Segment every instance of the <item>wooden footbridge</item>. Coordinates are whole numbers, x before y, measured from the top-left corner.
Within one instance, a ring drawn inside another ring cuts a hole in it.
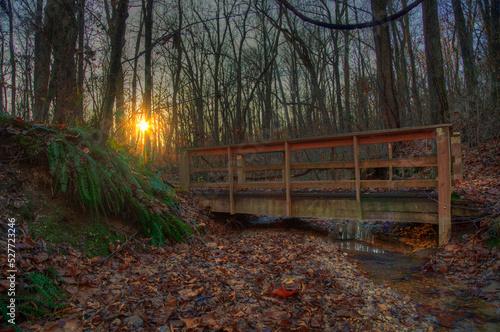
[[[444,245],[450,240],[452,211],[451,200],[452,173],[454,178],[460,178],[462,173],[460,135],[450,135],[451,125],[441,125],[378,131],[362,132],[324,137],[240,145],[185,149],[181,152],[181,187],[194,193],[215,212],[255,214],[338,219],[352,219],[374,221],[415,222],[439,224],[439,244]],[[392,158],[395,142],[417,141],[435,148],[427,150],[437,152],[426,156]],[[427,178],[404,177],[393,174],[397,167],[400,173],[405,169],[413,170],[417,168],[428,174]],[[387,169],[385,179],[374,179],[365,176],[368,170]],[[384,151],[381,158],[373,158],[374,151]],[[463,210],[454,207],[453,214],[464,214]],[[309,163],[295,162],[307,159]],[[248,176],[252,172],[258,178]],[[325,158],[325,150],[330,157]]]

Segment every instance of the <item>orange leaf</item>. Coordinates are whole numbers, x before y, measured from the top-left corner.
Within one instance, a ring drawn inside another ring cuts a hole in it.
[[[292,295],[299,292],[297,291],[299,290],[294,290],[290,291],[286,290],[283,285],[279,288],[279,289],[273,292],[272,291],[272,295],[276,295],[282,297],[286,297]]]

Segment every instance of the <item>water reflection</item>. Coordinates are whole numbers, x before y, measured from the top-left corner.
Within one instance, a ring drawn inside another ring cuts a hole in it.
[[[363,252],[380,254],[384,254],[388,253],[384,250],[373,246],[368,243],[355,240],[349,240],[347,241],[337,241],[335,242],[338,247],[342,250]],[[371,243],[372,245],[373,243],[373,239]]]

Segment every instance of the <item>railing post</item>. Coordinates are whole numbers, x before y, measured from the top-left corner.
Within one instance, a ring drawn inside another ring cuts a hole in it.
[[[439,245],[442,246],[446,244],[451,237],[451,188],[450,145],[450,140],[449,127],[436,128],[437,159],[438,163],[438,195],[439,233]]]
[[[189,151],[185,150],[181,150],[180,163],[180,173],[179,184],[181,188],[185,190],[189,190],[190,186],[190,158]]]
[[[284,176],[286,195],[286,204],[287,208],[286,210],[287,216],[292,216],[292,211],[291,190],[291,174],[290,153],[290,147],[288,142],[285,142],[285,167]]]
[[[459,132],[454,132],[450,139],[451,143],[451,150],[453,158],[453,180],[455,181],[459,180],[463,180],[463,166],[462,161],[461,140],[461,136]]]
[[[388,146],[389,159],[393,159],[393,146],[391,141],[390,143],[389,141]],[[393,179],[393,165],[389,166],[389,181],[392,181]]]
[[[238,183],[245,183],[246,181],[246,171],[242,170],[238,170],[240,171],[237,171],[237,175]],[[245,165],[245,156],[243,155],[237,155],[237,167],[244,167]]]
[[[332,148],[334,147],[330,148],[330,161],[332,162],[336,161],[335,160],[334,148]],[[331,168],[331,180],[334,181],[335,179],[335,168]]]
[[[230,214],[235,214],[234,190],[234,182],[233,161],[233,155],[231,147],[228,147],[228,166],[229,186],[230,206]]]
[[[354,135],[353,138],[354,161],[355,165],[355,170],[356,192],[356,198],[358,210],[358,217],[361,221],[362,217],[363,213],[362,215],[361,194],[360,174],[359,159],[359,152],[358,139],[356,135]]]

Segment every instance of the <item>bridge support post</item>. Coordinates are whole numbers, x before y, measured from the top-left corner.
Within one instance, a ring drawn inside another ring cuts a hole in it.
[[[179,184],[181,188],[185,190],[189,190],[190,174],[190,159],[189,152],[185,150],[181,150],[180,161],[180,173]]]
[[[237,171],[237,175],[238,183],[245,183],[246,181],[246,171],[240,171]],[[237,155],[237,167],[244,167],[245,165],[245,156],[243,155]]]
[[[290,153],[290,147],[288,142],[285,142],[285,167],[284,176],[286,195],[286,206],[287,216],[292,216],[292,211],[291,190],[291,174]]]
[[[451,237],[451,177],[450,138],[449,127],[436,128],[437,159],[438,165],[438,200],[439,228],[439,245],[442,246],[448,243]]]
[[[356,198],[358,211],[357,215],[359,220],[362,220],[362,215],[361,194],[361,190],[360,192],[361,186],[360,173],[359,152],[358,138],[355,134],[353,137],[354,165],[355,163],[355,176]]]
[[[393,146],[392,142],[389,142],[388,145],[388,157],[389,159],[393,159]],[[389,181],[392,181],[393,179],[393,166],[389,166]]]
[[[232,148],[228,146],[228,166],[229,186],[230,206],[230,214],[234,214],[236,213],[235,209],[234,192],[234,182],[233,161],[233,157]]]

